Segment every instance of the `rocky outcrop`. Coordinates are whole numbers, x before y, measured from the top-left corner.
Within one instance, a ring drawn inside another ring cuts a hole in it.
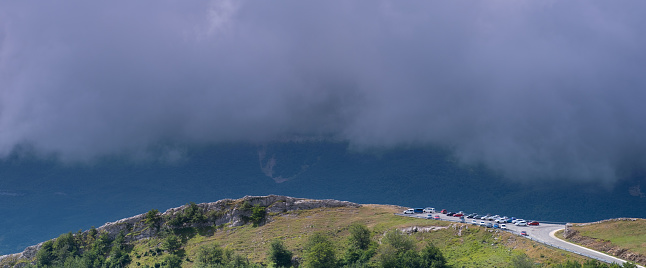
[[[146,222],[146,213],[107,223],[95,229],[99,232],[105,232],[113,239],[122,232],[128,242],[154,237],[162,228],[176,228],[218,226],[226,225],[231,226],[240,226],[247,223],[252,213],[250,208],[254,206],[264,207],[267,215],[261,225],[271,221],[272,215],[293,211],[323,208],[346,207],[360,207],[361,205],[352,202],[333,200],[317,200],[274,195],[267,196],[246,196],[240,199],[225,199],[209,203],[196,204],[200,211],[204,216],[204,220],[197,222],[189,222],[183,223],[179,226],[167,224],[170,220],[181,215],[190,206],[186,205],[169,209],[157,215],[160,222],[152,224]],[[0,256],[0,267],[12,267],[21,261],[33,259],[43,243],[28,247],[21,253]]]

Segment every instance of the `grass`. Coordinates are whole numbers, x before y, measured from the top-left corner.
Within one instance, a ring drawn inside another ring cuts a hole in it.
[[[562,262],[567,259],[582,261],[582,257],[542,245],[527,239],[504,232],[470,225],[397,216],[392,214],[401,211],[400,207],[380,205],[365,205],[359,208],[326,208],[291,212],[272,216],[270,222],[260,227],[253,227],[249,224],[237,227],[222,226],[218,228],[208,228],[204,230],[184,230],[177,233],[186,239],[182,251],[183,267],[193,267],[197,252],[201,246],[216,243],[249,258],[252,262],[267,263],[267,251],[272,240],[279,239],[297,256],[303,256],[303,248],[308,237],[315,232],[322,232],[328,235],[335,244],[340,257],[346,249],[346,240],[349,235],[348,226],[354,223],[364,224],[370,228],[374,240],[378,241],[387,230],[414,226],[425,227],[437,226],[443,229],[425,233],[414,233],[413,237],[417,240],[419,249],[430,242],[439,247],[450,264],[456,267],[509,267],[512,257],[521,254],[526,254],[537,262],[548,265]],[[161,255],[155,251],[161,244],[161,239],[150,239],[136,242],[131,255],[133,260],[128,267],[142,267],[146,265],[153,267],[155,263],[161,263],[163,256],[169,253],[162,252]]]
[[[609,221],[582,226],[573,225],[572,229],[579,231],[580,235],[596,239],[600,239],[609,241],[614,245],[627,249],[635,253],[646,255],[646,219],[638,219],[635,221]]]

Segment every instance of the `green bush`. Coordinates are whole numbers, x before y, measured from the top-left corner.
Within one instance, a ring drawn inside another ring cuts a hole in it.
[[[304,263],[305,267],[312,268],[330,268],[337,267],[337,263],[336,254],[334,246],[330,240],[324,235],[320,233],[316,233],[309,237],[307,244],[305,248]]]
[[[252,214],[250,218],[251,221],[254,227],[256,227],[260,225],[265,218],[266,214],[266,207],[258,206],[260,205],[255,205],[252,209]]]
[[[287,250],[282,241],[278,240],[273,240],[270,245],[270,249],[268,254],[268,258],[270,263],[274,263],[275,267],[291,267],[291,261],[293,254],[291,251]]]

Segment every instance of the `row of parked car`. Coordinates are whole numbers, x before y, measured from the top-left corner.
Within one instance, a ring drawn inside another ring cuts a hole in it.
[[[464,217],[473,219],[471,223],[475,225],[479,225],[491,228],[497,228],[506,229],[506,224],[511,223],[518,226],[538,226],[540,222],[536,221],[527,221],[513,217],[502,216],[498,215],[478,215],[477,213],[473,213],[466,215],[462,210],[456,213],[450,212],[445,209],[443,209],[439,212],[448,216],[459,217],[465,223]],[[426,208],[414,208],[408,209],[403,212],[405,214],[426,213],[430,213],[432,214],[436,213],[435,208],[428,207]],[[439,215],[434,216],[429,214],[426,219],[440,219]],[[484,222],[486,221],[491,221],[488,223]],[[478,219],[482,221],[478,222]]]

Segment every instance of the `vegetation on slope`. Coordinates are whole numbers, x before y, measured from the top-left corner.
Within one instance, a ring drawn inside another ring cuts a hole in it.
[[[634,261],[639,264],[646,265],[646,219],[623,218],[619,219],[607,220],[594,223],[580,224],[574,224],[564,237],[571,242],[600,251],[605,252],[623,259]]]
[[[264,207],[240,203],[240,207],[250,211],[247,224],[235,227],[229,224],[215,225],[203,225],[221,211],[202,211],[198,205],[190,204],[172,217],[163,217],[154,209],[141,219],[150,228],[159,230],[154,237],[131,241],[126,240],[133,234],[121,234],[112,239],[104,233],[95,229],[85,232],[64,234],[52,241],[45,242],[32,262],[35,267],[269,267],[290,266],[298,264],[302,267],[568,267],[581,267],[581,262],[587,267],[615,267],[588,261],[579,256],[545,246],[507,232],[462,224],[395,216],[393,212],[399,212],[401,208],[392,206],[370,205],[355,207],[320,208],[268,214]]]

